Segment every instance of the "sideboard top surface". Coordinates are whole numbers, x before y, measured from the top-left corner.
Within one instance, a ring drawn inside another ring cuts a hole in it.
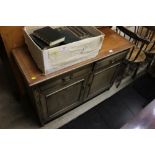
[[[33,86],[37,84],[47,80],[71,71],[73,70],[92,63],[105,58],[109,56],[120,52],[130,48],[134,45],[130,43],[130,42],[122,37],[112,30],[108,28],[104,28],[104,27],[100,29],[105,35],[103,45],[97,56],[91,59],[76,64],[57,71],[51,73],[47,75],[44,75],[37,67],[29,53],[28,49],[26,46],[14,49],[13,50],[13,55],[18,66],[27,82],[29,86]]]

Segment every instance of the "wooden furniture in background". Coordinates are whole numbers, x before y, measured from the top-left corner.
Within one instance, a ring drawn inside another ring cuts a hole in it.
[[[145,47],[144,51],[147,57],[147,61],[149,62],[148,65],[148,69],[150,69],[155,60],[155,26],[135,26],[135,30],[134,30],[136,34],[137,34],[142,37],[146,39],[151,43],[147,44],[149,45]]]
[[[145,50],[148,45],[150,42],[148,40],[141,37],[135,33],[131,31],[125,27],[121,26],[117,26],[116,29],[117,33],[123,36],[124,36],[124,38],[128,39],[130,42],[134,44],[133,48],[130,51],[126,59],[126,62],[124,64],[124,70],[122,72],[122,76],[120,76],[120,80],[118,84],[118,87],[121,82],[121,81],[124,77],[127,71],[129,74],[133,74],[132,76],[133,78],[136,77],[137,74],[140,67],[144,62],[145,64],[146,57]]]
[[[71,66],[65,68],[47,75],[43,75],[37,67],[31,57],[28,50],[26,46],[19,48],[13,49],[13,55],[18,66],[25,80],[26,85],[29,93],[36,108],[41,124],[43,124],[61,115],[79,105],[110,88],[119,72],[122,63],[129,51],[134,45],[110,29],[108,28],[102,28],[100,29],[105,35],[104,42],[102,48],[97,56],[93,58]]]
[[[25,44],[24,40],[23,31],[23,27],[21,26],[1,26],[0,28],[0,32],[3,42],[5,46],[8,57],[10,58],[11,56],[12,49],[19,47],[20,47]]]
[[[0,34],[2,41],[1,39],[2,43],[0,44],[4,44],[5,54],[3,51],[3,53],[5,56],[5,61],[4,59],[5,63],[7,61],[9,64],[11,68],[10,70],[13,72],[14,77],[12,77],[16,80],[14,81],[18,84],[16,84],[18,88],[18,92],[16,93],[20,93],[21,96],[24,95],[23,79],[22,79],[20,74],[17,69],[15,64],[12,58],[12,49],[23,46],[24,44],[25,46],[25,43],[23,33],[23,26],[1,26],[0,29]]]

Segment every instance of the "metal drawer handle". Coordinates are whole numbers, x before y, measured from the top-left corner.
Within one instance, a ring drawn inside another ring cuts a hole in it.
[[[69,76],[67,77],[62,78],[63,81],[66,82],[70,81],[71,79],[71,77]]]
[[[112,60],[111,59],[110,64],[114,64],[116,62],[115,58],[114,60]]]

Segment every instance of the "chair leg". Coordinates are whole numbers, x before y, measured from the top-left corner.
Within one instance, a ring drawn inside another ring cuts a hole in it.
[[[123,62],[122,67],[119,72],[118,75],[121,75],[118,77],[118,80],[116,84],[116,88],[118,88],[120,85],[123,79],[125,71],[126,71],[127,66],[128,65],[124,63]],[[119,74],[119,73],[120,73],[121,74]]]
[[[155,60],[155,55],[153,55],[153,59],[151,60],[149,68],[150,67],[153,65],[153,64]]]
[[[147,60],[148,64],[146,68],[146,72],[149,70],[152,65],[154,60],[153,61],[154,57],[154,55],[152,60],[152,57],[151,59],[149,55],[147,55]]]
[[[154,73],[152,65],[154,64],[155,60],[155,55],[153,55],[153,58],[148,62],[147,71],[146,72],[150,74],[154,74],[153,71]]]
[[[140,66],[140,63],[138,63],[137,65],[136,63],[136,68],[132,77],[134,79],[136,76]]]

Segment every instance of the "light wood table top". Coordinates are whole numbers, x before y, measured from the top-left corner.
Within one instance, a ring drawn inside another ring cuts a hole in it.
[[[18,66],[24,76],[25,79],[29,86],[33,86],[37,84],[47,80],[53,78],[57,76],[68,72],[81,67],[89,64],[107,57],[130,48],[134,45],[129,42],[129,41],[120,36],[112,30],[108,28],[104,28],[104,27],[100,29],[105,35],[104,42],[103,40],[103,45],[97,56],[91,59],[76,64],[57,71],[51,73],[47,75],[44,75],[37,67],[29,53],[28,49],[26,46],[14,49],[13,50],[13,55]],[[111,50],[114,52],[109,52],[109,50]]]

